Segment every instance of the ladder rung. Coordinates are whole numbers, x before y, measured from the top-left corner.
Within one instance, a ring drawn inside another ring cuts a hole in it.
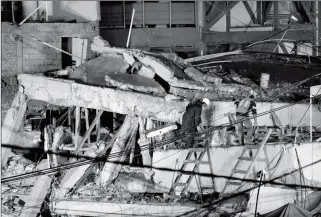
[[[241,185],[241,182],[238,182],[228,181],[227,184],[232,185]]]
[[[191,160],[184,160],[184,163],[193,163],[197,164],[195,163],[204,164],[209,164],[209,162],[207,161]]]
[[[173,183],[173,186],[186,186],[186,183]]]
[[[249,157],[240,157],[237,159],[242,160],[249,161],[253,161],[253,158]]]
[[[245,174],[248,172],[244,170],[234,170],[234,173],[238,173]]]

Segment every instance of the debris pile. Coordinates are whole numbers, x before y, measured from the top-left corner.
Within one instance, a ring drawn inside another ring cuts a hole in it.
[[[233,77],[225,77],[219,76],[213,73],[207,73],[201,72],[175,54],[159,53],[154,53],[132,49],[115,48],[105,45],[109,44],[96,36],[96,43],[92,43],[92,50],[100,54],[100,56],[85,63],[75,68],[68,68],[69,79],[93,85],[112,87],[123,90],[140,92],[168,98],[167,95],[174,95],[179,99],[193,100],[206,97],[212,100],[225,100],[248,95],[253,89],[250,85],[246,83],[246,78],[240,78],[239,81],[233,80]],[[59,77],[59,75],[66,74],[61,72],[54,72],[51,76]],[[65,72],[67,70],[60,70]]]

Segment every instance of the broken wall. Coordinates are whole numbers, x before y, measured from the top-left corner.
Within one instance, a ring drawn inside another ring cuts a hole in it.
[[[48,71],[62,68],[62,53],[41,43],[25,37],[21,40],[14,40],[10,37],[14,33],[24,36],[30,36],[40,40],[61,49],[61,45],[62,37],[76,37],[89,39],[90,44],[95,36],[99,35],[99,30],[98,23],[26,23],[19,27],[3,22],[1,29],[1,60],[2,64],[1,69],[2,82],[1,89],[2,94],[1,96],[2,100],[1,109],[3,118],[11,104],[14,94],[17,90],[17,79],[13,76],[22,73],[36,73]],[[87,47],[87,58],[93,58],[94,54],[88,45]]]
[[[6,54],[1,59],[6,63],[4,67],[5,71],[2,71],[2,76],[6,76],[21,73],[33,73],[44,72],[48,70],[61,69],[61,52],[60,52],[43,44],[26,37],[33,37],[56,47],[61,49],[61,45],[62,37],[75,37],[92,40],[95,36],[99,35],[99,30],[98,23],[24,23],[21,27],[17,27],[8,23],[2,23],[2,54]],[[18,35],[23,36],[22,40],[13,40],[9,37],[14,33],[17,33]],[[94,57],[89,45],[88,48],[89,57]]]

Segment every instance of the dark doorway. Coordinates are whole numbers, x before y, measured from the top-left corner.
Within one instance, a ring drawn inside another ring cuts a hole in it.
[[[62,37],[61,48],[63,50],[69,53],[72,53],[72,38],[70,37]],[[72,56],[68,55],[64,53],[62,53],[62,69],[64,69],[68,66],[72,66]]]

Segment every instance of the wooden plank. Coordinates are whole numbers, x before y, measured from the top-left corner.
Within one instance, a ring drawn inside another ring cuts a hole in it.
[[[137,115],[142,117],[171,123],[176,122],[180,122],[182,116],[185,111],[188,102],[174,100],[166,101],[164,97],[159,97],[135,92],[125,91],[108,88],[104,88],[75,83],[70,81],[26,74],[19,74],[18,77],[19,82],[26,88],[26,95],[31,99],[38,99],[55,105],[64,106],[79,106],[87,108],[97,109],[112,112],[116,112],[120,114],[130,114]]]
[[[98,121],[97,119],[96,130],[96,141],[97,143],[100,139],[100,117]],[[96,116],[99,112],[99,110],[96,110]],[[113,121],[114,123],[114,120]]]
[[[85,122],[86,126],[86,131],[88,131],[89,127],[89,121],[88,110],[89,109],[85,108],[85,120],[86,124]],[[88,143],[92,143],[90,141],[90,135],[89,133],[88,139]]]
[[[77,155],[78,154],[80,150],[83,146],[88,138],[90,136],[91,132],[97,123],[97,122],[100,118],[103,112],[104,111],[100,110],[93,121],[90,126],[86,132],[84,137],[80,144],[76,146],[75,154]]]
[[[251,8],[248,2],[246,1],[242,1],[242,2],[251,18],[251,19],[253,23],[253,24],[257,24],[258,23],[257,18],[256,18],[254,13]]]
[[[75,111],[75,144],[76,148],[78,146],[80,141],[79,142],[80,136],[80,114],[81,116],[80,111],[80,107],[78,106],[76,106]]]
[[[225,7],[221,9],[220,8],[218,14],[205,25],[205,29],[207,30],[209,29],[223,17],[228,12],[235,6],[240,2],[238,1],[235,1],[231,2]]]
[[[15,144],[15,139],[14,135],[19,132],[21,128],[22,128],[24,123],[23,122],[27,105],[27,100],[26,95],[23,94],[24,90],[21,88],[19,88],[19,92],[16,95],[12,103],[11,107],[7,112],[6,116],[3,123],[1,135],[1,144],[10,145]],[[6,147],[1,147],[1,164],[4,168],[7,164],[8,158],[11,156],[12,152],[10,148]]]

